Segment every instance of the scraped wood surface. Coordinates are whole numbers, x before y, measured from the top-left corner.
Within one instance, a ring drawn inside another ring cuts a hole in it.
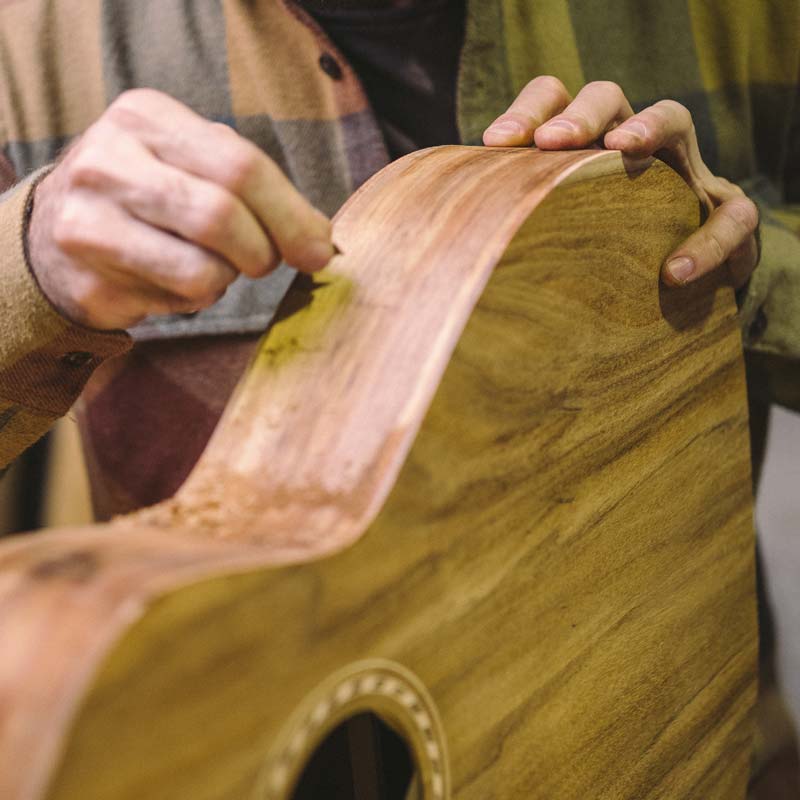
[[[398,161],[367,184],[339,213],[334,231],[345,253],[318,277],[297,281],[198,467],[174,500],[108,526],[47,533],[0,546],[0,796],[32,800],[289,799],[292,783],[325,731],[350,713],[373,708],[408,739],[417,757],[426,798],[738,798],[746,791],[756,659],[752,524],[744,379],[732,292],[707,282],[684,292],[666,289],[657,281],[660,261],[698,222],[698,203],[677,175],[662,164],[624,164],[616,153],[436,148]]]

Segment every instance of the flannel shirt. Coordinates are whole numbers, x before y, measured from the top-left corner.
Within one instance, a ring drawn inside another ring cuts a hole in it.
[[[199,455],[255,343],[292,277],[287,267],[259,283],[240,278],[217,306],[193,317],[152,318],[131,332],[139,340],[133,350],[126,332],[99,333],[68,323],[44,299],[26,263],[24,232],[35,180],[64,145],[91,125],[119,93],[143,85],[167,92],[209,118],[228,123],[272,157],[316,206],[332,214],[358,185],[387,162],[386,149],[358,76],[310,17],[289,0],[0,0],[0,190],[0,251],[0,470],[71,406],[94,371],[80,408],[96,505],[101,517],[154,501],[174,491]],[[680,101],[692,111],[703,156],[712,171],[742,185],[761,207],[762,260],[742,300],[741,317],[745,344],[771,361],[769,383],[797,396],[800,331],[800,0],[617,0],[468,0],[465,40],[458,74],[458,126],[463,144],[480,144],[482,132],[533,76],[556,74],[574,95],[589,80],[613,80],[622,86],[636,111],[664,97]]]

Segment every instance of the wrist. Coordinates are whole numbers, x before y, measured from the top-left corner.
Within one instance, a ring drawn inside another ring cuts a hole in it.
[[[48,230],[52,225],[52,205],[47,194],[54,165],[50,165],[32,176],[32,185],[29,192],[23,225],[23,247],[27,269],[40,293],[54,312],[67,323],[93,331],[104,332],[100,329],[86,323],[77,305],[69,303],[69,294],[64,290],[68,283],[64,278],[64,271],[59,264],[63,257],[54,244]]]

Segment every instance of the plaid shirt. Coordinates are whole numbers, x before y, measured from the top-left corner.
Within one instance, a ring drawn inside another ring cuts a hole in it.
[[[287,268],[260,282],[239,279],[219,305],[192,318],[174,317],[149,320],[132,332],[139,341],[129,353],[130,339],[125,333],[99,333],[74,326],[58,315],[40,293],[26,263],[23,234],[36,170],[50,163],[65,143],[85,130],[121,91],[143,85],[165,91],[211,119],[227,122],[266,151],[315,205],[332,214],[357,186],[387,162],[385,146],[358,77],[315,23],[289,0],[134,0],[0,0],[0,188],[11,187],[0,201],[0,469],[71,406],[89,379],[80,410],[96,504],[101,517],[155,501],[175,490],[202,449],[255,343],[292,277]],[[680,101],[692,111],[704,158],[712,170],[743,186],[761,206],[763,257],[743,300],[741,317],[746,345],[781,362],[776,385],[798,387],[797,371],[788,369],[800,350],[800,0],[620,0],[611,3],[598,0],[469,0],[465,38],[458,80],[458,123],[463,143],[479,144],[483,130],[534,75],[557,74],[573,94],[591,80],[619,82],[636,110],[665,97]]]

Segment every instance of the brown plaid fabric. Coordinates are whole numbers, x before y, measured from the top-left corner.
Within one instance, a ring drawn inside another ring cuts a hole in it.
[[[316,206],[331,214],[361,182],[387,162],[384,144],[358,77],[310,17],[289,0],[0,0],[0,178],[6,186],[51,162],[65,142],[84,131],[121,91],[141,85],[163,90],[210,118],[228,123],[263,148]],[[776,386],[797,387],[800,342],[800,0],[622,0],[612,3],[595,0],[470,0],[458,84],[458,121],[463,143],[478,144],[484,128],[536,74],[557,74],[574,93],[591,80],[614,80],[624,88],[635,110],[666,96],[684,103],[694,116],[702,152],[712,170],[745,186],[762,207],[763,259],[743,300],[742,321],[746,343],[773,362]],[[139,341],[129,354],[98,369],[85,393],[81,413],[97,505],[103,515],[155,501],[174,490],[200,452],[249,353],[292,275],[283,269],[269,282],[238,281],[219,306],[192,318],[151,319],[133,333]],[[28,183],[0,197],[0,332],[0,468],[35,438],[76,398],[93,367],[129,346],[125,334],[93,334],[62,320],[41,296],[25,264],[23,236]],[[322,58],[338,62],[339,70],[321,69]]]

